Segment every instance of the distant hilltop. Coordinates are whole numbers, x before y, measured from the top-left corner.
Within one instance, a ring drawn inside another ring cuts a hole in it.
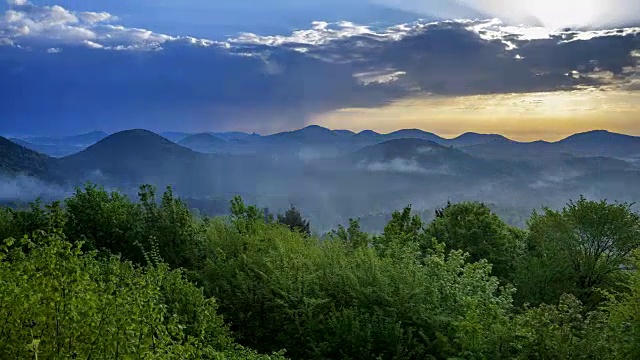
[[[164,132],[157,134],[175,143],[193,150],[207,153],[248,154],[264,152],[265,148],[288,144],[317,145],[323,144],[340,146],[343,150],[351,150],[386,141],[407,138],[412,138],[432,141],[440,145],[457,148],[474,147],[466,150],[483,154],[487,154],[493,151],[498,152],[512,151],[519,152],[533,150],[551,152],[558,151],[587,156],[601,156],[634,158],[640,152],[636,146],[640,137],[610,132],[605,130],[596,130],[572,135],[562,140],[554,142],[542,141],[524,142],[512,140],[500,134],[487,134],[467,132],[453,138],[446,138],[433,133],[418,129],[402,129],[384,134],[369,129],[357,133],[349,130],[331,130],[314,124],[301,129],[266,135],[242,132],[212,132],[198,133],[176,132]],[[9,139],[15,143],[34,151],[54,157],[63,157],[79,152],[109,136],[106,132],[96,131],[89,133],[62,137],[30,136]]]

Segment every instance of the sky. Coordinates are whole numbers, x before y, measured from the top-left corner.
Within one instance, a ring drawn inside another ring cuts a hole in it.
[[[0,43],[0,78],[3,85],[0,98],[0,135],[65,135],[100,130],[111,132],[141,127],[156,131],[243,131],[267,134],[317,124],[337,129],[391,131],[403,128],[419,128],[452,137],[468,131],[504,134],[516,140],[555,140],[576,132],[603,129],[640,136],[640,2],[633,0],[267,0],[211,1],[207,0],[0,0]]]

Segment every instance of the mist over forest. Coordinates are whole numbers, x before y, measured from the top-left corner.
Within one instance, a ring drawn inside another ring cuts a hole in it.
[[[640,0],[81,0],[0,0],[0,359],[326,360],[640,360],[640,91]]]
[[[238,132],[228,133],[154,133],[144,130],[129,130],[109,135],[101,132],[59,138],[27,137],[3,140],[3,181],[0,190],[0,201],[9,204],[26,203],[40,197],[50,200],[63,197],[88,182],[117,190],[136,198],[138,184],[147,183],[162,188],[169,185],[193,208],[206,215],[222,215],[227,213],[227,201],[239,194],[252,203],[276,213],[284,211],[294,204],[310,220],[314,231],[324,233],[353,218],[359,218],[367,231],[380,232],[392,212],[409,205],[426,216],[449,202],[479,201],[485,203],[512,225],[523,226],[533,211],[543,207],[560,208],[570,201],[581,197],[633,203],[640,199],[640,167],[640,138],[603,131],[577,134],[557,142],[516,142],[499,135],[467,133],[451,140],[420,130],[402,130],[390,133],[335,131],[317,126],[310,126],[299,130],[263,136]]]

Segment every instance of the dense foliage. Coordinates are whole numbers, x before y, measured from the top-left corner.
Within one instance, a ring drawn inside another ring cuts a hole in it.
[[[51,233],[38,232],[31,238],[25,237],[18,241],[11,239],[5,240],[0,258],[0,318],[4,321],[0,330],[0,357],[8,359],[35,358],[144,358],[177,359],[262,358],[234,344],[222,319],[216,312],[217,305],[213,299],[204,297],[202,291],[186,280],[179,270],[171,270],[164,264],[142,268],[114,257],[96,258],[95,254],[82,252],[80,243],[70,244],[58,230]]]
[[[429,238],[435,238],[443,242],[451,249],[458,249],[469,253],[471,261],[475,262],[485,259],[493,265],[493,274],[501,280],[511,280],[515,269],[516,260],[521,254],[521,249],[525,235],[522,230],[507,225],[484,204],[472,203],[463,203],[461,204],[450,204],[445,208],[436,212],[437,216],[426,228],[426,232]]]
[[[518,267],[516,286],[521,289],[519,299],[521,303],[528,302],[532,304],[554,303],[565,293],[573,294],[590,308],[595,308],[602,300],[602,291],[619,291],[624,282],[625,272],[620,270],[630,267],[629,256],[640,246],[640,216],[630,210],[630,204],[609,204],[604,201],[594,202],[582,198],[578,201],[571,203],[561,211],[547,209],[541,214],[534,213],[529,222],[529,233],[525,244],[527,256],[523,257]]]
[[[0,209],[0,254],[0,358],[87,358],[264,359],[285,357],[300,359],[640,359],[640,274],[635,270],[640,264],[640,217],[627,205],[579,199],[560,211],[548,209],[533,214],[525,230],[510,227],[481,203],[451,204],[437,212],[433,220],[426,223],[408,207],[393,214],[381,235],[366,234],[355,219],[320,238],[309,233],[308,223],[296,208],[276,217],[236,197],[230,204],[231,216],[207,219],[195,215],[168,187],[159,199],[151,186],[141,186],[138,202],[89,184],[61,203],[45,204],[37,202],[22,210]]]
[[[307,235],[311,235],[310,225],[310,221],[303,219],[302,215],[298,209],[291,205],[291,208],[285,211],[285,213],[277,216],[277,219],[280,224],[287,225],[291,230],[300,232]]]

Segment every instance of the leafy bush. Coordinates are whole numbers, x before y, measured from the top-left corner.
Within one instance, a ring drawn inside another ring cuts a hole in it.
[[[235,345],[221,317],[216,314],[216,302],[212,299],[205,299],[201,291],[185,280],[180,271],[171,271],[164,265],[141,268],[113,257],[97,259],[93,253],[82,253],[80,243],[72,244],[64,240],[60,232],[52,234],[39,233],[32,240],[26,237],[17,242],[11,238],[5,241],[0,263],[0,317],[4,322],[0,330],[0,358],[37,358],[166,358],[184,359],[223,358],[227,356],[256,355]],[[25,254],[22,245],[31,250]]]
[[[507,351],[511,353],[513,359],[621,359],[616,354],[610,330],[607,324],[606,314],[602,312],[596,312],[586,313],[581,302],[571,295],[562,295],[558,305],[543,305],[536,308],[526,309],[523,313],[516,316],[512,324],[513,336]]]
[[[393,214],[382,235],[364,234],[357,219],[319,239],[291,224],[307,223],[296,215],[296,221],[274,221],[267,211],[245,204],[239,196],[230,203],[231,216],[212,219],[196,217],[169,187],[158,200],[153,187],[141,186],[137,203],[124,196],[89,184],[64,201],[45,205],[39,201],[22,210],[0,209],[0,255],[0,358],[135,358],[190,359],[283,359],[283,354],[296,359],[640,359],[640,218],[628,205],[588,201],[583,198],[560,211],[547,210],[532,217],[526,231],[507,226],[484,205],[475,203],[451,204],[440,211],[428,225],[408,207]]]
[[[286,210],[284,214],[281,214],[277,216],[278,223],[288,226],[291,230],[300,232],[308,236],[312,235],[311,234],[310,227],[310,221],[303,218],[299,210],[293,206],[291,206],[290,209]]]
[[[636,250],[633,255],[630,262],[630,269],[625,272],[629,280],[625,282],[626,288],[622,291],[618,292],[617,296],[612,296],[605,309],[610,315],[609,321],[613,334],[610,338],[612,343],[615,343],[617,347],[617,357],[623,359],[636,359],[640,358],[640,274],[637,270],[640,266],[640,250]]]
[[[489,277],[490,268],[487,263],[467,264],[463,255],[458,251],[446,257],[442,249],[421,263],[410,252],[392,257],[382,257],[372,248],[362,247],[355,249],[341,241],[316,241],[277,225],[255,222],[251,232],[239,232],[232,222],[214,221],[207,232],[212,257],[204,272],[203,283],[208,294],[220,299],[220,310],[230,322],[241,343],[264,352],[286,349],[292,358],[348,358],[352,359],[389,358],[403,359],[432,357],[439,358],[455,356],[496,354],[493,339],[500,334],[499,327],[507,321],[510,308],[510,291],[499,291],[497,279]]]
[[[144,236],[149,236],[144,230],[143,213],[140,206],[132,202],[125,196],[117,192],[109,193],[96,185],[88,184],[82,189],[77,189],[75,193],[65,201],[67,217],[65,232],[70,239],[83,241],[85,250],[106,250],[114,254],[120,254],[125,258],[138,263],[144,263],[141,247],[135,243],[142,241]]]
[[[563,294],[573,294],[590,309],[596,308],[603,300],[598,290],[617,291],[624,281],[621,268],[629,264],[629,255],[640,246],[640,216],[631,211],[629,204],[610,204],[605,201],[595,202],[582,198],[578,201],[570,203],[561,212],[545,209],[543,214],[534,214],[529,223],[529,234],[526,245],[526,253],[523,257],[516,276],[516,286],[520,289],[517,302],[537,305],[542,303],[555,304]]]
[[[525,235],[521,230],[507,225],[484,204],[476,203],[462,203],[460,204],[451,204],[439,212],[433,222],[429,224],[425,231],[428,236],[434,238],[443,243],[450,249],[459,250],[469,253],[471,261],[476,262],[485,259],[493,265],[493,274],[502,280],[512,282],[516,263],[521,253],[522,245]]]

